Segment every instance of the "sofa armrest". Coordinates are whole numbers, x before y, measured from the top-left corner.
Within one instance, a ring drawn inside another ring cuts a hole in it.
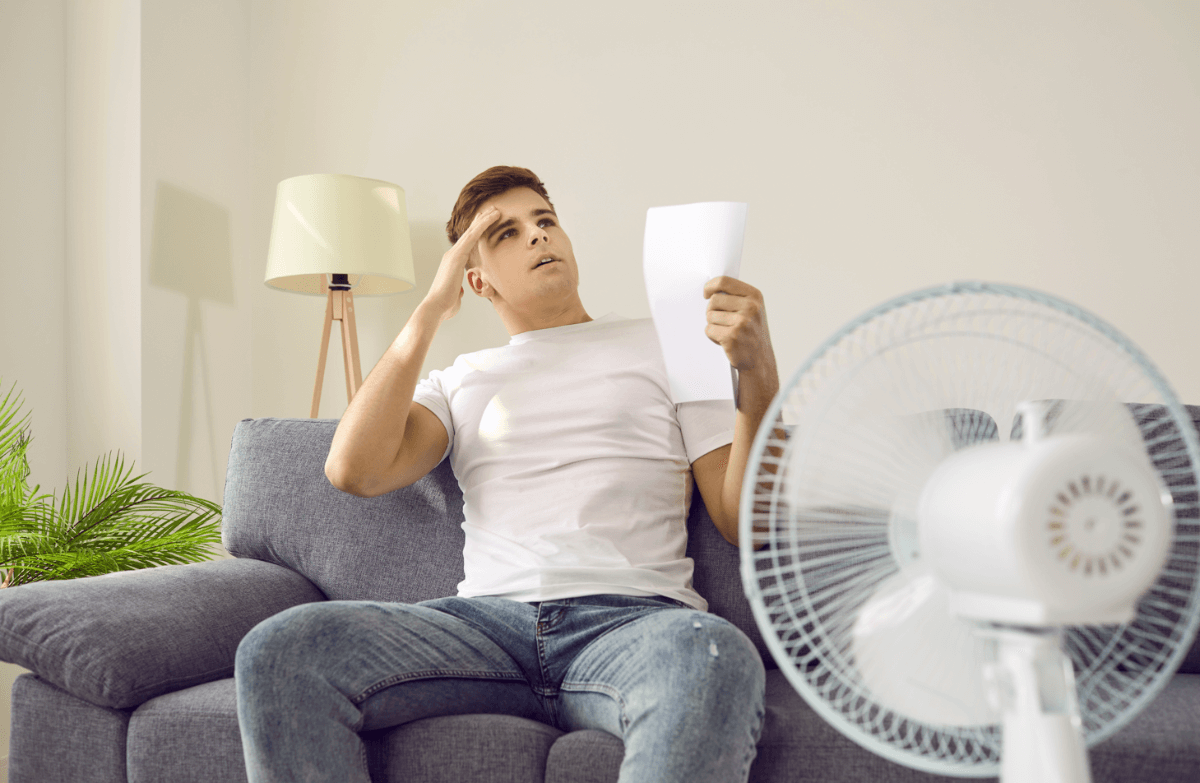
[[[64,581],[38,582],[0,590],[0,659],[25,667],[40,678],[98,706],[124,709],[168,692],[232,676],[237,645],[255,624],[291,606],[325,599],[324,595],[304,577],[278,565],[247,559],[222,559],[191,565],[167,566]]]

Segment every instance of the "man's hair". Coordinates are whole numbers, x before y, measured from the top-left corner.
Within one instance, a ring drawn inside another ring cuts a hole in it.
[[[528,169],[508,166],[494,166],[479,174],[464,186],[453,208],[451,216],[446,225],[447,237],[452,244],[457,242],[461,235],[467,230],[482,204],[489,199],[515,188],[527,187],[539,194],[554,209],[544,184],[535,173]]]

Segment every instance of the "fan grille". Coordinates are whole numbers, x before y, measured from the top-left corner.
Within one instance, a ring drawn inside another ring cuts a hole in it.
[[[987,284],[958,284],[901,297],[855,320],[821,347],[784,388],[760,428],[747,475],[741,518],[743,581],[763,634],[781,668],[804,698],[839,730],[875,752],[918,769],[962,776],[996,775],[1001,749],[999,726],[953,727],[929,725],[892,712],[872,696],[854,665],[850,634],[857,611],[880,585],[918,554],[913,536],[917,496],[934,467],[954,450],[1001,437],[1019,438],[1022,427],[1016,406],[1028,400],[1060,400],[1046,424],[1048,433],[1104,430],[1107,435],[1124,436],[1145,452],[1174,500],[1175,532],[1166,568],[1139,604],[1136,619],[1128,625],[1066,628],[1065,647],[1073,662],[1086,741],[1093,745],[1118,730],[1158,692],[1186,653],[1196,630],[1200,532],[1195,471],[1200,451],[1191,422],[1160,375],[1135,347],[1103,322],[1073,306],[1035,291]],[[1080,477],[1076,489],[1099,487],[1101,477]],[[1054,510],[1048,509],[1047,544],[1052,541]],[[1087,568],[1068,554],[1065,567]],[[1137,500],[1119,501],[1122,511]]]

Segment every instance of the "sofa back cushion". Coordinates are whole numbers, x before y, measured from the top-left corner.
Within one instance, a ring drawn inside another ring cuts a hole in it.
[[[411,603],[454,594],[463,574],[462,496],[447,460],[411,487],[374,498],[359,498],[334,488],[323,472],[337,420],[261,418],[243,420],[235,427],[226,478],[223,531],[223,544],[232,555],[275,563],[304,575],[331,600],[365,599]]]
[[[447,459],[414,485],[376,498],[359,498],[334,489],[323,472],[337,420],[263,418],[242,420],[234,431],[225,490],[223,544],[232,555],[275,563],[304,575],[331,600],[373,600],[414,602],[456,594],[463,572],[462,494]],[[697,491],[694,495],[690,514],[688,555],[695,560],[694,587],[709,601],[710,611],[733,622],[751,638],[769,666],[771,662],[741,587],[738,550],[718,533]]]

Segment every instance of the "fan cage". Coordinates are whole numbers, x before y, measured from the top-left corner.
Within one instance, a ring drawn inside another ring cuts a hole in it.
[[[915,769],[964,777],[990,777],[998,773],[1002,742],[999,724],[964,727],[929,724],[895,712],[873,697],[854,664],[849,635],[857,611],[879,584],[899,572],[909,554],[895,531],[915,527],[914,500],[924,478],[948,452],[1000,436],[997,415],[983,415],[989,407],[1015,422],[1009,437],[1019,437],[1022,424],[1014,405],[1027,399],[1080,399],[1122,403],[1174,505],[1175,527],[1167,565],[1139,603],[1135,620],[1120,626],[1072,626],[1064,630],[1064,646],[1073,663],[1085,741],[1092,746],[1118,731],[1160,692],[1187,652],[1198,628],[1197,588],[1200,571],[1200,509],[1194,465],[1200,464],[1200,448],[1191,419],[1153,363],[1111,326],[1077,306],[1029,289],[985,283],[957,283],[900,296],[852,321],[818,348],[773,401],[752,448],[739,518],[743,585],[767,646],[792,685],[826,721],[867,749]],[[833,450],[821,450],[821,436],[832,432],[843,439]],[[963,345],[948,362],[938,353],[957,341]],[[889,417],[905,420],[894,432],[878,425]]]

